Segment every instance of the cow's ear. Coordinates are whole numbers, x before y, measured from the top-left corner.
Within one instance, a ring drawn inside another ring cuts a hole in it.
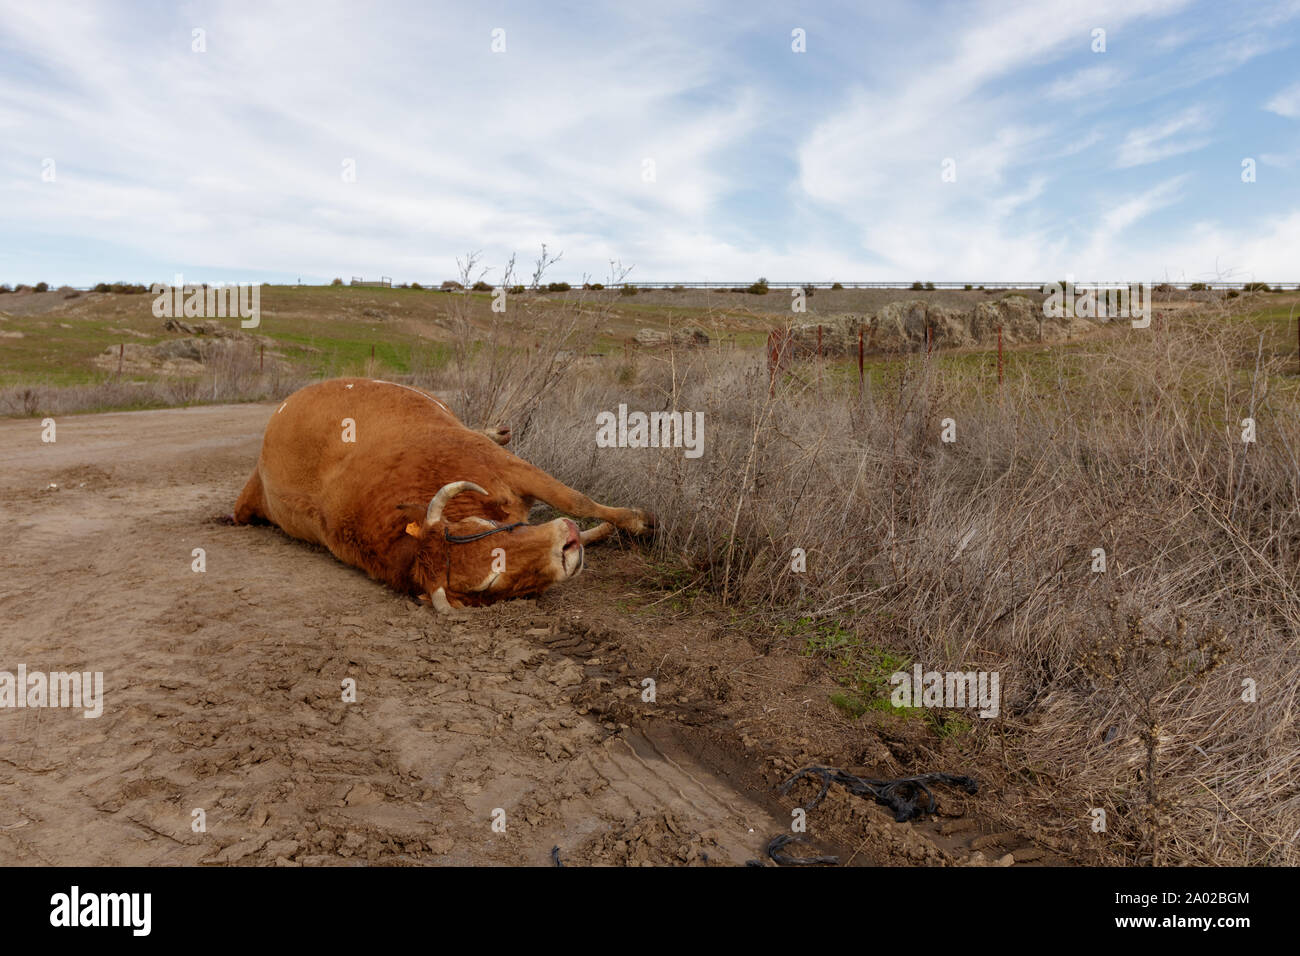
[[[408,503],[398,504],[396,510],[404,517],[409,524],[414,524],[418,527],[422,527],[427,509],[426,505]]]

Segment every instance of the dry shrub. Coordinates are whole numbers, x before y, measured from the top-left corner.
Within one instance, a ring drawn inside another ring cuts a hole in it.
[[[491,300],[476,299],[465,290],[483,284],[478,254],[472,252],[458,262],[462,290],[451,297],[448,316],[451,333],[451,361],[438,369],[422,362],[414,380],[423,386],[450,393],[461,419],[478,426],[509,425],[517,439],[529,433],[535,413],[547,394],[560,387],[597,337],[597,330],[614,315],[611,302],[585,288],[568,299],[564,308],[545,310],[528,296],[512,292],[504,295],[504,311],[494,311]],[[532,288],[539,288],[546,269],[560,258],[550,257],[544,245],[532,275]],[[516,289],[513,256],[505,266],[499,288]],[[612,262],[610,282],[621,281],[628,271]]]
[[[804,615],[837,622],[866,646],[887,648],[933,669],[999,671],[1003,693],[1001,718],[975,721],[968,753],[1049,830],[1111,862],[1296,864],[1300,812],[1300,742],[1295,733],[1300,536],[1297,402],[1278,388],[1285,375],[1245,324],[1189,315],[1159,330],[1125,330],[1117,339],[1019,364],[999,391],[993,364],[943,366],[920,355],[898,363],[893,378],[857,397],[855,381],[815,388],[816,370],[797,366],[771,397],[761,355],[668,352],[629,364],[586,360],[545,391],[519,453],[602,501],[650,507],[658,518],[657,555],[692,570],[696,583],[760,627]],[[595,416],[624,404],[634,410],[704,411],[705,455],[688,461],[680,449],[597,449]],[[1117,674],[1095,669],[1099,646],[1120,654]],[[1257,422],[1258,443],[1242,444],[1240,421],[1250,416]],[[807,550],[808,573],[790,573],[793,548]],[[1089,811],[1106,810],[1107,832],[1091,833]],[[939,441],[941,420],[955,421],[957,442]],[[1092,573],[1096,548],[1105,549],[1106,573]],[[1242,701],[1247,679],[1259,689],[1257,703]]]

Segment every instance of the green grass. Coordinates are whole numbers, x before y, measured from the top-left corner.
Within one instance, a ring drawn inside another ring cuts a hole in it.
[[[413,364],[436,368],[450,361],[450,346],[411,331],[442,315],[430,302],[423,303],[423,311],[404,308],[421,296],[429,300],[448,299],[442,294],[408,290],[303,287],[265,287],[262,292],[260,326],[244,331],[264,339],[268,349],[282,352],[288,361],[314,375],[358,374],[368,369],[373,345],[376,370],[401,374],[410,372]],[[177,337],[162,330],[163,320],[152,315],[153,297],[146,294],[70,300],[67,306],[35,315],[7,314],[0,323],[0,331],[22,332],[23,338],[0,337],[0,386],[35,384],[58,386],[95,384],[113,376],[113,372],[93,365],[93,358],[122,343],[147,346]],[[391,313],[387,321],[361,315],[339,314],[339,310],[372,307]],[[236,319],[187,319],[191,323],[214,321],[230,328],[239,328]],[[134,380],[160,377],[135,372]],[[88,302],[88,312],[72,312]],[[4,311],[6,297],[0,297],[0,311]]]
[[[353,374],[399,375],[445,366],[451,359],[449,316],[463,300],[457,295],[428,290],[333,286],[264,286],[261,290],[262,323],[251,331],[304,376],[322,377]],[[49,313],[0,315],[0,331],[23,333],[23,338],[0,337],[0,387],[38,384],[55,387],[96,384],[112,378],[114,369],[94,366],[94,358],[124,342],[146,347],[173,337],[152,314],[153,295],[115,295],[70,299]],[[590,349],[616,358],[638,329],[696,326],[710,329],[718,347],[760,350],[781,315],[753,316],[728,305],[722,308],[643,301],[608,295],[588,302],[609,310]],[[1009,383],[1026,377],[1036,390],[1087,399],[1083,366],[1089,352],[1123,348],[1130,340],[1123,329],[1070,342],[1018,345],[1004,349],[1004,375]],[[966,398],[985,397],[997,391],[997,353],[995,347],[937,350],[928,359],[935,374]],[[1264,331],[1266,354],[1296,356],[1295,316],[1300,313],[1300,295],[1291,293],[1255,295],[1233,318]],[[796,363],[785,375],[787,387],[815,386],[853,396],[858,388],[857,355],[829,356],[818,370],[814,361]],[[900,373],[917,374],[927,359],[922,353],[868,356],[863,369],[873,397],[886,401],[897,392]],[[577,291],[530,301],[521,341],[544,337],[549,312],[566,309],[584,294]],[[467,296],[471,321],[480,322],[490,317],[491,293],[471,293]],[[1286,374],[1271,377],[1269,385],[1287,392],[1300,388],[1300,379],[1287,364]],[[162,379],[145,373],[133,373],[132,380]],[[383,311],[388,318],[363,315],[368,308]],[[1251,370],[1242,368],[1236,378],[1248,382]],[[15,299],[0,295],[0,312]],[[236,328],[236,319],[214,320]]]
[[[892,674],[907,670],[912,664],[907,658],[890,650],[868,644],[839,622],[803,617],[777,624],[778,633],[802,639],[804,655],[825,659],[842,689],[829,694],[829,701],[848,717],[856,719],[869,711],[897,713],[890,700]]]
[[[971,721],[965,717],[935,708],[915,707],[896,708],[891,701],[893,686],[890,679],[894,673],[910,671],[913,662],[902,654],[865,642],[839,622],[800,617],[777,625],[778,633],[803,639],[803,654],[826,660],[840,689],[829,694],[828,701],[849,719],[858,719],[869,713],[886,714],[899,719],[919,719],[939,738],[958,738],[972,731]]]
[[[126,336],[110,330],[115,327],[129,327],[129,323],[106,319],[76,319],[55,313],[36,316],[12,316],[0,325],[0,331],[23,333],[23,338],[0,338],[0,386],[39,382],[52,385],[70,385],[92,383],[101,380],[105,373],[91,364],[93,357],[122,342],[154,344],[162,339],[162,333],[150,337]]]
[[[311,375],[353,374],[367,369],[373,344],[378,371],[410,373],[413,364],[437,368],[450,360],[448,321],[453,310],[466,302],[458,295],[426,290],[342,286],[263,286],[260,292],[261,324],[248,330]],[[81,296],[40,315],[0,314],[0,331],[22,332],[23,338],[0,338],[0,385],[44,384],[53,386],[91,384],[102,380],[103,372],[91,363],[96,356],[121,343],[152,345],[175,336],[162,330],[163,321],[152,314],[153,295]],[[639,329],[706,325],[723,312],[673,305],[630,302],[621,298],[600,304],[611,311],[592,347],[601,354],[617,353]],[[523,339],[544,337],[550,312],[559,312],[583,294],[576,292],[526,300],[531,325],[520,333]],[[470,320],[478,324],[489,319],[492,293],[470,293],[467,297]],[[726,332],[724,340],[735,334],[740,347],[763,343],[767,332]],[[232,329],[239,326],[236,319],[214,319]],[[368,308],[386,313],[386,318],[364,315]],[[413,362],[412,352],[427,348],[419,363]],[[0,295],[0,313],[4,313],[8,297]],[[746,318],[759,327],[766,322]],[[184,319],[192,323],[209,320]]]
[[[1055,343],[1050,348],[1035,344],[1003,349],[1003,381],[1018,379],[1023,375],[1038,386],[1055,392],[1063,381],[1069,386],[1085,386],[1084,352],[1106,347],[1100,340]],[[941,350],[931,353],[928,360],[938,376],[961,381],[964,386],[979,389],[988,396],[997,390],[997,350],[994,346],[986,349]],[[924,353],[864,356],[863,377],[866,387],[879,398],[897,390],[901,373],[908,369],[918,372],[927,360]],[[824,360],[821,372],[822,387],[854,395],[858,388],[857,356],[833,356]],[[795,378],[811,385],[817,382],[816,361],[806,361],[793,366],[786,378],[786,385],[796,384]]]

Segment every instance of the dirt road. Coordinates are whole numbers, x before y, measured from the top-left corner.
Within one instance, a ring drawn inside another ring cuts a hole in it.
[[[575,691],[612,687],[581,628],[562,612],[566,589],[449,624],[318,551],[267,528],[227,527],[210,520],[228,510],[254,462],[271,406],[246,405],[71,417],[58,421],[55,443],[43,443],[38,420],[0,421],[0,500],[6,532],[0,568],[0,670],[104,672],[104,711],[97,719],[69,709],[0,709],[0,859],[17,863],[120,864],[418,862],[549,864],[553,847],[572,862],[744,862],[779,826],[769,812],[681,750],[672,737],[623,727],[574,703]],[[344,680],[355,680],[356,703],[343,702]],[[206,571],[193,570],[197,548],[204,549]],[[195,832],[199,810],[207,831]]]
[[[908,747],[886,741],[835,714],[816,662],[755,647],[752,637],[702,617],[670,613],[646,589],[644,559],[617,542],[591,549],[584,574],[535,601],[508,602],[450,622],[276,529],[221,524],[252,468],[272,405],[238,405],[62,418],[50,443],[37,419],[0,420],[0,507],[6,537],[0,551],[0,672],[103,672],[103,716],[87,718],[80,709],[0,707],[0,861],[23,864],[528,864],[666,864],[740,864],[761,856],[771,835],[790,831],[791,811],[816,788],[777,799],[773,785],[800,765],[838,761],[888,775],[911,771]],[[943,819],[899,825],[884,808],[834,791],[816,812],[808,852],[834,852],[852,863],[958,863],[991,860],[1011,846],[1026,860],[1023,835],[996,834],[968,797],[942,795]],[[647,676],[657,683],[653,702],[642,697]]]

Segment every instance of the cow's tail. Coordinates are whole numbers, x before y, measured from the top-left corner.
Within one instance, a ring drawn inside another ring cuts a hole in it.
[[[233,514],[234,524],[248,524],[258,521],[267,521],[266,506],[263,487],[259,468],[256,468],[246,484],[236,503]]]

